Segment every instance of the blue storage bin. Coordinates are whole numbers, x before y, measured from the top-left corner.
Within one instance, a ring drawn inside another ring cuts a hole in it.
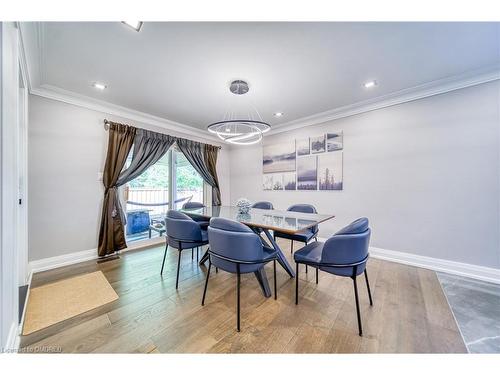
[[[126,231],[127,235],[130,235],[143,232],[149,229],[150,222],[150,218],[148,210],[135,210],[133,211],[127,212],[127,223],[126,227],[127,227]]]

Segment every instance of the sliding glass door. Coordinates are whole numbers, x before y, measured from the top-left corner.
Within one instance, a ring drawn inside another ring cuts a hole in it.
[[[204,182],[202,178],[182,153],[174,150],[175,168],[175,179],[173,179],[174,185],[172,189],[173,193],[174,208],[176,209],[181,208],[183,204],[189,201],[200,202],[204,203]]]
[[[181,208],[183,204],[189,201],[204,202],[204,181],[181,152],[173,146],[160,160],[135,179],[126,184],[123,190],[123,205],[126,209],[127,222],[125,230],[128,242],[146,239],[165,235],[165,215],[169,208],[177,209]],[[132,150],[126,165],[127,167],[131,160]]]
[[[139,176],[127,184],[125,188],[125,196],[127,216],[127,221],[126,230],[127,240],[131,241],[149,238],[150,234],[149,232],[151,223],[163,220],[168,209],[169,197],[170,151],[156,163]],[[160,234],[157,230],[153,230],[150,237],[154,237]]]

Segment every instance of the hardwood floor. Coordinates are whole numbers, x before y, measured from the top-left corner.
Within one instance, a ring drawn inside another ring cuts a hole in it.
[[[320,272],[319,285],[315,284],[314,269],[307,274],[302,266],[300,274],[299,306],[294,305],[295,282],[278,266],[278,300],[264,297],[253,274],[242,276],[241,302],[242,310],[241,332],[236,332],[236,276],[225,272],[211,273],[205,306],[200,306],[207,267],[200,267],[191,258],[190,251],[183,251],[179,287],[175,291],[175,275],[178,251],[168,251],[163,279],[160,275],[163,246],[124,253],[120,259],[98,264],[91,261],[33,275],[32,288],[37,286],[84,273],[102,270],[120,298],[116,301],[22,338],[20,345],[30,351],[50,350],[66,352],[143,353],[345,353],[372,352],[395,353],[441,353],[454,352],[465,353],[466,349],[436,275],[433,271],[372,259],[367,263],[375,306],[370,307],[364,278],[359,278],[359,290],[364,336],[358,337],[352,280]],[[272,287],[272,263],[265,267]],[[280,242],[289,258],[289,243],[284,240]]]

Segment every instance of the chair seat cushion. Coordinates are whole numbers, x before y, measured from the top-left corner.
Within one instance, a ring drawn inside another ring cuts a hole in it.
[[[298,263],[313,263],[317,264],[321,263],[321,259],[324,243],[322,242],[312,242],[294,253],[294,260]]]
[[[291,234],[283,232],[277,232],[279,231],[274,232],[275,237],[277,237],[292,240],[306,243],[316,236],[316,233],[312,232],[312,230],[308,229],[305,230],[292,234]]]
[[[294,253],[294,259],[296,263],[307,263],[313,265],[313,266],[317,264],[321,270],[326,272],[340,276],[346,276],[350,277],[353,275],[354,269],[353,267],[331,267],[321,266],[321,261],[324,243],[320,242],[312,242]],[[363,273],[367,263],[362,263],[356,270],[356,275]]]

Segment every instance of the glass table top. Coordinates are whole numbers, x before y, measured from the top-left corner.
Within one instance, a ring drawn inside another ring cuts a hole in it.
[[[180,209],[179,211],[183,212],[190,216],[208,218],[215,217],[219,217],[237,221],[249,226],[279,231],[293,234],[297,232],[311,227],[327,220],[334,218],[334,215],[314,214],[287,211],[273,210],[268,210],[252,208],[245,214],[240,213],[237,207],[233,206],[215,206],[211,207],[207,207],[191,209]]]

